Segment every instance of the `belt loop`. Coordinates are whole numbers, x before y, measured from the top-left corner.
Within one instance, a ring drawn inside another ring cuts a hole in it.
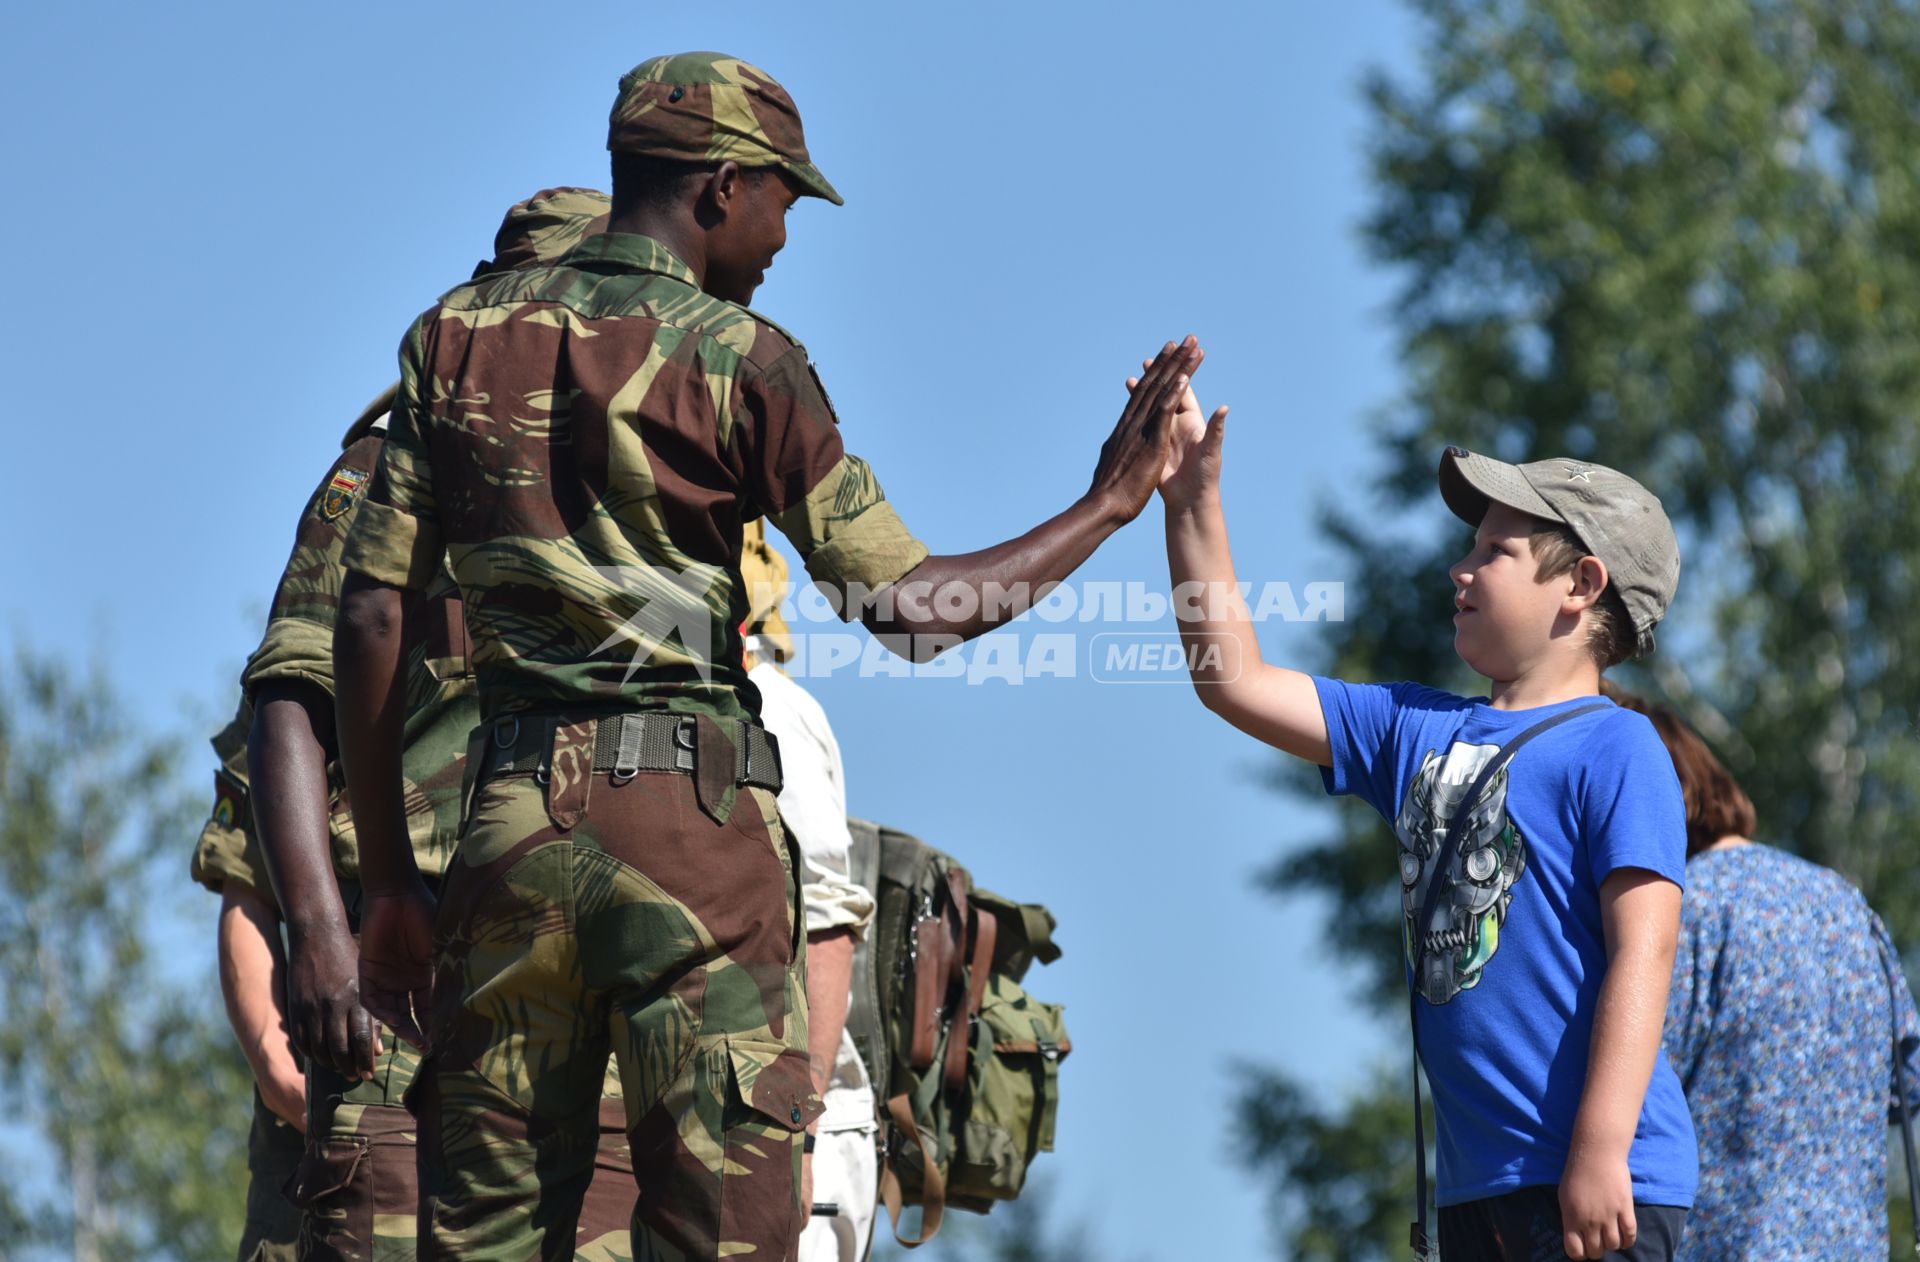
[[[618,724],[618,744],[611,772],[611,783],[622,784],[633,779],[639,769],[643,723],[640,714],[620,714],[604,721]]]
[[[511,753],[519,738],[520,720],[517,714],[496,719],[493,726],[493,741],[497,749],[510,754],[508,761],[512,761]]]
[[[696,721],[692,716],[678,716],[673,719],[674,724],[673,737],[675,770],[687,773],[695,773]]]
[[[548,717],[543,724],[545,730],[540,735],[538,743],[538,758],[533,774],[535,782],[544,787],[550,784],[554,738],[559,727],[558,718]]]

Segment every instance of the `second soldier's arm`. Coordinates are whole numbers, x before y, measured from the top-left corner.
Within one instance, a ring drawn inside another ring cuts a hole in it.
[[[352,442],[331,466],[303,512],[260,647],[249,660],[243,683],[255,706],[249,741],[255,831],[288,931],[288,1005],[293,1039],[306,1056],[352,1080],[371,1075],[379,1037],[358,997],[357,956],[333,863],[328,765],[334,753],[331,640],[342,576],[345,535],[359,504],[358,492],[377,459],[382,440],[369,434]]]
[[[425,1035],[419,1023],[430,999],[432,927],[436,903],[420,875],[408,834],[403,781],[405,702],[404,630],[411,599],[440,569],[444,557],[419,398],[423,322],[417,320],[402,343],[402,374],[379,467],[343,554],[347,569],[334,636],[336,735],[358,842],[363,899],[359,961],[361,998],[371,1012],[406,1041],[424,1047]]]
[[[255,692],[255,717],[249,746],[255,826],[280,905],[286,909],[291,961],[288,994],[293,1039],[306,1054],[349,1078],[371,1077],[379,1039],[359,998],[357,953],[332,865],[327,765],[332,754],[334,725],[330,700],[321,688],[310,682],[282,678],[261,684]]]
[[[405,592],[359,573],[348,574],[334,640],[337,677],[335,700],[342,764],[350,790],[365,898],[360,949],[361,999],[373,1013],[409,1042],[425,1046],[420,1022],[431,986],[431,928],[435,901],[422,881],[408,836],[403,791]]]

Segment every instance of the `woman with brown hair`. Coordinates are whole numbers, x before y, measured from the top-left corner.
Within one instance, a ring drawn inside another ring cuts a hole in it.
[[[1920,1020],[1889,934],[1860,893],[1838,873],[1750,839],[1758,826],[1753,803],[1701,737],[1673,711],[1612,690],[1615,702],[1648,715],[1669,748],[1684,792],[1688,827],[1687,887],[1665,1031],[1665,1049],[1686,1091],[1700,1150],[1700,1186],[1678,1259],[1699,1262],[1739,1259],[1856,1260],[1887,1255],[1887,1125],[1899,1120],[1897,1080],[1920,1085]]]

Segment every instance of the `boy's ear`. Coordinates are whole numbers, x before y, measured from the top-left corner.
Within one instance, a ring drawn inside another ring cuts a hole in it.
[[[1582,612],[1595,606],[1606,588],[1610,580],[1604,562],[1591,554],[1580,559],[1568,576],[1572,586],[1564,604],[1567,612]]]

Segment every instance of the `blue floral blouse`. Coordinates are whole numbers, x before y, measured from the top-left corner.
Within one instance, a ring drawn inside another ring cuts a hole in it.
[[[1689,860],[1682,926],[1665,1032],[1666,1051],[1687,1095],[1700,1150],[1700,1185],[1678,1258],[1690,1262],[1742,1259],[1851,1262],[1887,1258],[1888,1124],[1893,1116],[1893,1011],[1898,1011],[1911,1092],[1920,1085],[1920,1020],[1889,935],[1860,892],[1835,872],[1761,844],[1705,852]]]

